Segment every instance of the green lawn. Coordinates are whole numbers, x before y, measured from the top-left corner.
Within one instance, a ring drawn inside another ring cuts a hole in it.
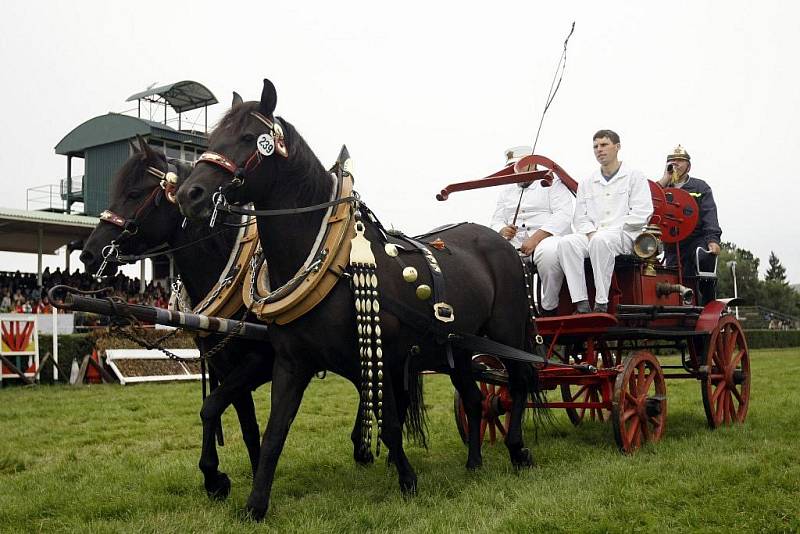
[[[519,474],[512,469],[504,446],[484,447],[484,469],[472,474],[463,468],[467,456],[453,422],[451,386],[445,376],[426,376],[426,396],[431,430],[429,451],[409,444],[408,455],[419,476],[419,494],[406,500],[399,493],[396,473],[385,465],[385,452],[373,467],[361,468],[354,465],[349,434],[356,408],[356,390],[336,376],[314,381],[308,391],[278,467],[269,513],[264,524],[242,522],[241,515],[252,481],[233,411],[224,416],[227,445],[220,450],[221,468],[232,477],[232,496],[223,504],[207,500],[197,466],[201,428],[199,384],[118,386],[9,388],[0,389],[0,530],[4,532],[42,531],[141,532],[278,532],[401,531],[415,532],[662,531],[800,531],[800,380],[800,349],[752,351],[753,379],[749,417],[742,427],[708,431],[696,381],[669,381],[669,415],[665,439],[629,458],[618,454],[610,425],[592,423],[574,429],[561,411],[555,413],[556,427],[541,430],[536,442],[531,421],[526,424],[527,438],[538,465]],[[269,410],[269,386],[256,393],[262,428]]]

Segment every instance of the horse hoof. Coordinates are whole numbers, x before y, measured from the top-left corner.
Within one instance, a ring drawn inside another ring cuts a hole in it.
[[[228,476],[224,473],[218,472],[215,480],[211,482],[207,481],[206,482],[205,486],[209,499],[221,501],[226,499],[229,495],[231,487],[231,482]]]
[[[363,466],[367,466],[374,463],[374,457],[372,452],[369,448],[362,446],[357,449],[354,453],[354,458],[357,464]]]
[[[516,469],[528,468],[533,466],[533,458],[531,453],[528,448],[521,448],[512,458],[512,463]]]
[[[482,466],[482,457],[479,456],[477,459],[468,458],[466,465],[466,469],[472,471],[479,470]]]
[[[258,522],[262,522],[266,515],[267,507],[255,506],[247,505],[245,509],[245,514],[246,518],[252,521]]]
[[[417,492],[417,481],[416,477],[412,477],[414,478],[402,479],[400,481],[400,488],[403,496],[408,497],[415,496]]]

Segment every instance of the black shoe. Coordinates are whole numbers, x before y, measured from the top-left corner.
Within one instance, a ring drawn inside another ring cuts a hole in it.
[[[588,300],[583,300],[575,303],[576,309],[575,314],[584,314],[591,313],[591,311]]]
[[[594,312],[597,313],[608,313],[608,303],[596,303],[594,308]]]
[[[558,315],[557,311],[557,307],[556,309],[550,310],[543,309],[542,308],[540,317],[554,317]]]

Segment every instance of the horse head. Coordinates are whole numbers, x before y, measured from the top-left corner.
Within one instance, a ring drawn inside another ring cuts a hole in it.
[[[273,114],[278,100],[274,84],[265,78],[260,101],[244,102],[240,96],[234,92],[232,107],[210,135],[208,151],[201,156],[189,178],[184,182],[177,195],[179,205],[183,214],[192,219],[207,217],[222,194],[226,200],[234,202],[257,202],[263,198],[265,182],[263,178],[277,176],[290,165],[289,139],[294,130]],[[250,180],[256,176],[258,180]]]
[[[150,147],[142,137],[138,136],[138,146],[132,142],[133,153],[112,178],[109,208],[100,215],[101,220],[87,240],[80,258],[88,272],[100,275],[114,275],[120,263],[119,255],[134,255],[169,241],[181,222],[181,215],[175,204],[175,192],[180,180],[186,177],[192,169],[190,164],[176,160],[168,160],[163,153]]]

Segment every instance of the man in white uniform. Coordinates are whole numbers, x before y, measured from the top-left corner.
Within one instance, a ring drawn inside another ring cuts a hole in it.
[[[590,258],[595,283],[595,312],[608,312],[608,295],[616,256],[630,253],[635,239],[649,220],[653,212],[652,199],[648,182],[644,174],[627,166],[618,160],[618,153],[621,147],[619,136],[611,130],[600,130],[593,137],[594,154],[601,167],[588,179],[579,183],[573,222],[575,233],[562,238],[559,243],[558,256],[565,273],[571,297],[578,313],[590,313],[584,269],[584,258]]]
[[[497,231],[525,256],[531,255],[542,283],[542,300],[540,304],[545,315],[555,315],[558,304],[558,296],[565,276],[558,260],[558,242],[561,236],[569,233],[573,214],[573,196],[557,177],[553,177],[552,185],[544,188],[540,181],[526,184],[513,184],[503,187],[499,194],[496,209],[490,226]],[[508,164],[513,164],[524,155],[530,154],[531,149],[527,147],[517,147],[506,152]]]

